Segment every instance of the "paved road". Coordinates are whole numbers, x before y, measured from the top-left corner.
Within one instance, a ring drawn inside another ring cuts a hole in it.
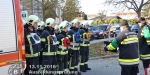
[[[114,58],[100,59],[89,60],[89,67],[93,70],[91,70],[83,73],[82,71],[82,75],[121,75],[121,71],[120,67],[118,63],[118,58],[115,58],[114,56]],[[139,67],[140,71],[138,75],[144,75],[144,73],[142,65],[140,63]]]
[[[96,39],[92,41],[90,41],[90,44],[101,42],[106,41],[113,40],[115,38],[109,38],[111,39],[108,38],[106,39]]]

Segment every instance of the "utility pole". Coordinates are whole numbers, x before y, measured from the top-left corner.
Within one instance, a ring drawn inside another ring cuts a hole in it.
[[[43,21],[45,16],[44,15],[44,0],[42,0],[42,7],[43,19]]]
[[[32,10],[31,8],[32,12],[32,16],[33,14],[33,0],[31,0],[31,6]]]

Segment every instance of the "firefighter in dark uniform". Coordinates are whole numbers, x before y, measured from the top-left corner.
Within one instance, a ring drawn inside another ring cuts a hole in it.
[[[47,70],[47,72],[50,71],[56,71],[56,65],[57,61],[56,56],[56,48],[57,40],[56,36],[54,32],[54,28],[56,23],[54,19],[53,18],[50,18],[46,19],[46,26],[44,31],[42,32],[41,37],[41,45],[43,52],[43,65],[45,73],[47,74],[43,74],[46,75],[52,75],[47,73],[46,72]]]
[[[89,54],[89,50],[90,38],[91,36],[89,32],[88,31],[88,26],[89,26],[88,22],[84,21],[83,20],[82,26],[80,30],[80,31],[82,35],[83,40],[81,44],[80,42],[80,71],[85,72],[87,71],[85,70],[90,70],[92,69],[88,68],[88,63],[87,65]]]
[[[42,33],[43,32],[45,27],[45,23],[42,21],[38,23],[38,27],[37,32],[40,37]]]
[[[150,31],[149,33],[150,29],[150,28],[149,24],[148,26],[145,20],[145,18],[140,18],[138,22],[139,26],[138,35],[139,40],[139,44],[140,56],[143,63],[143,66],[145,71],[145,75],[147,75],[147,69],[145,68],[148,68],[150,63]]]
[[[56,37],[59,33],[60,34],[59,24],[58,26],[57,24],[54,28],[54,32],[56,35]]]
[[[82,73],[78,72],[78,69],[76,68],[78,68],[79,58],[79,51],[80,45],[79,45],[82,40],[81,36],[79,32],[79,21],[76,19],[75,18],[72,22],[73,25],[72,26],[68,33],[68,37],[69,37],[71,42],[70,45],[69,53],[70,67],[69,66],[70,70],[70,73],[72,71],[73,72],[77,72],[79,73],[77,74],[79,75]],[[72,74],[73,75],[76,73]]]
[[[138,38],[136,33],[135,32],[131,32],[127,21],[123,21],[120,25],[120,29],[121,31],[117,36],[109,45],[104,47],[104,50],[109,51],[117,51],[117,47],[119,47],[119,63],[121,67],[121,75],[137,75],[138,71],[139,58],[138,45]]]
[[[45,25],[43,21],[40,21],[38,24],[38,26],[37,33],[40,37],[43,31],[44,31],[44,26],[45,28],[44,24]],[[39,62],[41,66],[43,62],[43,50],[40,50],[40,53]],[[41,69],[43,69],[42,65],[40,68]]]
[[[28,72],[30,71],[38,71],[39,67],[39,59],[40,45],[40,38],[35,31],[36,27],[37,29],[38,23],[38,19],[39,19],[38,17],[34,15],[30,15],[28,18],[27,22],[24,29],[24,33],[25,43],[26,57],[26,66],[27,64],[24,74],[27,75],[37,75],[39,74],[34,74]]]
[[[59,26],[60,32],[57,36],[58,44],[57,56],[59,57],[57,57],[58,61],[57,62],[59,67],[58,68],[58,73],[59,71],[61,75],[68,75],[68,71],[69,73],[68,68],[68,48],[70,45],[70,41],[66,34],[68,30],[67,31],[68,22],[64,21],[62,22],[61,22]]]

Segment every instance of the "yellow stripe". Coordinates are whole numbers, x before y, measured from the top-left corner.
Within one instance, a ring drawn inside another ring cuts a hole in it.
[[[125,41],[126,42],[134,40],[138,40],[138,38],[136,37],[131,37],[133,38],[128,38],[123,40],[121,43],[122,45]]]
[[[113,44],[109,44],[108,47],[109,50],[115,50],[116,48],[111,45]]]
[[[139,61],[139,58],[135,58],[137,59],[119,59],[120,62],[135,62]]]
[[[146,54],[144,55],[140,54],[141,57],[150,57],[150,54]]]
[[[46,42],[46,39],[45,38],[41,38],[41,42]]]
[[[31,35],[27,35],[27,39],[29,43],[30,49],[31,54],[33,54],[33,50],[31,40],[30,39]]]

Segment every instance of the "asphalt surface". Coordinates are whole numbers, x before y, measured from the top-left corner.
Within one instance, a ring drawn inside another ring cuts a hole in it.
[[[99,59],[89,60],[88,65],[89,63],[89,67],[93,70],[89,70],[86,72],[82,72],[82,75],[121,75],[121,68],[118,63],[118,58],[116,57],[111,58]],[[144,75],[144,72],[143,67],[141,61],[140,63],[139,67],[139,71],[138,75]]]

